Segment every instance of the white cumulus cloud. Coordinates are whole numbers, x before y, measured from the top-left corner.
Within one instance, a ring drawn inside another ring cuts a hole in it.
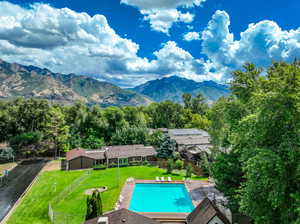
[[[274,60],[292,61],[300,56],[300,28],[292,30],[283,30],[273,21],[265,20],[254,24],[250,24],[246,30],[240,34],[240,38],[236,39],[234,35],[230,30],[230,16],[224,11],[216,11],[211,20],[202,33],[190,32],[184,35],[185,41],[201,39],[202,52],[208,59],[196,58],[173,41],[164,42],[153,54],[155,59],[150,59],[138,56],[139,45],[131,40],[119,36],[110,26],[105,16],[99,14],[91,16],[86,13],[79,13],[67,8],[58,9],[46,4],[36,3],[27,8],[0,0],[0,57],[6,61],[49,68],[55,72],[91,75],[127,87],[137,85],[152,79],[164,76],[177,75],[199,81],[206,80],[224,81],[229,78],[232,70],[241,68],[242,64],[246,62],[252,62],[260,66],[267,66]],[[203,0],[163,0],[159,1],[133,0],[122,0],[123,3],[133,5],[143,10],[159,10],[155,13],[148,13],[150,23],[162,32],[168,32],[174,21],[188,22],[193,20],[193,14],[179,12],[178,7],[194,7],[201,4]],[[169,17],[173,18],[170,23]],[[165,9],[165,13],[160,14]]]
[[[189,32],[185,34],[184,33],[183,37],[185,41],[200,40],[200,34],[197,32]]]
[[[168,34],[170,29],[174,23],[181,22],[186,23],[190,23],[194,20],[194,15],[188,12],[184,13],[177,9],[181,7],[188,8],[199,6],[206,0],[159,0],[161,1],[155,0],[121,0],[121,3],[132,6],[137,8],[144,17],[144,20],[149,20],[151,28],[156,31],[161,32]]]
[[[213,63],[215,68],[221,70],[226,73],[224,76],[225,80],[230,75],[230,71],[241,68],[242,64],[246,62],[251,62],[263,67],[268,66],[274,60],[281,60],[290,62],[300,57],[300,28],[293,30],[282,30],[276,22],[268,20],[261,21],[257,23],[250,24],[246,30],[240,34],[240,39],[236,40],[233,33],[230,32],[230,16],[224,11],[216,11],[208,25],[202,34],[202,53],[208,56],[209,60]]]
[[[197,59],[193,57],[190,53],[183,49],[178,46],[176,42],[172,41],[169,41],[163,44],[162,48],[154,52],[156,58],[150,61],[146,60],[140,61],[139,62],[135,61],[131,66],[134,72],[142,73],[147,74],[158,74],[160,77],[163,76],[175,75],[191,79],[198,81],[209,80],[214,80],[219,81],[219,76],[211,72],[212,67],[210,63],[206,62],[202,59]]]
[[[163,45],[160,50],[154,52],[155,59],[151,60],[137,56],[139,45],[129,39],[120,37],[109,25],[107,19],[102,15],[91,16],[86,13],[79,13],[67,8],[58,9],[46,4],[38,3],[34,4],[27,8],[23,8],[18,5],[3,1],[0,4],[0,52],[1,58],[10,62],[15,62],[27,65],[33,65],[50,69],[55,72],[66,73],[73,73],[94,76],[124,86],[133,86],[149,80],[163,76],[176,74],[179,75],[193,75],[204,74],[206,68],[202,60],[195,59],[186,51],[177,46],[176,42],[168,42]],[[179,15],[180,19],[184,21],[191,20],[190,16],[184,15]]]

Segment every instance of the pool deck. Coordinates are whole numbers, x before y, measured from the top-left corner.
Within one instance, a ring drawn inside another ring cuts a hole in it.
[[[200,194],[195,194],[199,189],[206,188],[211,188],[215,186],[211,183],[204,180],[198,180],[176,181],[167,181],[161,182],[163,181],[149,180],[135,180],[132,178],[128,178],[124,185],[117,203],[115,209],[126,208],[127,210],[130,206],[130,203],[134,189],[135,183],[147,183],[170,184],[185,184],[187,190],[192,200],[194,207],[195,207],[204,199]],[[153,219],[164,221],[177,221],[179,222],[186,219],[186,218],[189,213],[159,213],[139,212],[142,214]]]

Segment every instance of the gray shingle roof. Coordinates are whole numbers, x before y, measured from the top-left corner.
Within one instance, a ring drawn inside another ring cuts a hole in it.
[[[105,150],[101,149],[102,150],[88,150],[85,152],[85,156],[86,154],[87,156],[97,160],[101,159],[105,159]]]
[[[171,138],[174,139],[178,145],[209,145],[210,143],[209,137],[205,137],[197,135],[191,135],[187,136],[175,136]]]
[[[217,206],[212,203],[208,198],[205,198],[193,211],[193,212],[188,215],[187,219],[187,223],[190,224],[207,224],[216,216],[225,224],[230,224],[229,220],[227,219],[223,213],[219,210]]]
[[[136,145],[122,145],[118,146],[111,146],[105,147],[106,149],[106,154],[107,158],[124,158],[141,156],[145,157],[148,156],[152,156],[156,155],[156,151],[155,150],[152,146]]]
[[[123,208],[119,210],[108,213],[100,217],[107,217],[108,219],[108,223],[111,224],[158,224],[160,223],[156,221],[144,216],[134,212],[128,210]],[[93,219],[92,219],[85,222],[84,224],[97,224],[99,217]]]
[[[109,158],[107,159],[120,158],[136,157],[140,156],[144,157],[149,156],[155,156],[157,153],[155,149],[151,146],[137,145],[121,145],[119,146],[107,146],[102,148],[98,150],[88,150],[82,149],[80,148],[71,150],[66,154],[66,158],[68,161],[78,157],[83,156],[91,158],[98,160],[98,159],[102,159]]]
[[[202,130],[196,129],[169,129],[168,131],[171,136],[176,136],[193,135],[197,135],[204,136],[208,137],[209,136],[207,132]]]

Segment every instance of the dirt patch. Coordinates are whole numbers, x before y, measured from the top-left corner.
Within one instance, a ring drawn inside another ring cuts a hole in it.
[[[48,162],[43,169],[43,171],[49,171],[60,170],[61,168],[61,161],[59,160],[54,160],[49,162]]]
[[[87,189],[85,192],[86,195],[92,195],[92,193],[96,190],[98,190],[100,193],[106,191],[107,189],[107,187],[103,186],[104,187],[95,188]]]

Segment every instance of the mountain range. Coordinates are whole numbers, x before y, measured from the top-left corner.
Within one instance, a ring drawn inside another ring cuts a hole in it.
[[[107,82],[97,80],[91,77],[73,74],[67,74],[55,73],[47,69],[33,66],[26,66],[15,63],[9,63],[0,59],[0,99],[9,99],[21,96],[28,98],[29,97],[52,100],[51,101],[65,104],[69,104],[79,100],[89,105],[99,105],[104,107],[114,105],[120,106],[129,105],[147,105],[154,101],[159,102],[166,100],[170,100],[175,102],[182,103],[182,97],[183,93],[190,93],[195,96],[199,92],[203,93],[208,102],[213,102],[222,96],[226,96],[230,93],[227,85],[222,85],[212,81],[197,82],[176,76],[167,77],[147,82],[134,88],[128,89],[123,89],[117,86]]]
[[[149,97],[153,100],[157,102],[168,100],[174,101],[182,104],[182,95],[185,93],[189,93],[194,96],[201,92],[204,96],[206,98],[207,102],[211,102],[215,101],[220,97],[229,95],[230,91],[226,85],[219,84],[213,81],[196,82],[188,79],[176,76],[167,77],[147,82],[143,84],[131,89],[132,90]]]
[[[110,83],[96,80],[87,76],[81,76],[73,74],[63,74],[51,72],[50,70],[32,66],[25,66],[15,63],[9,63],[0,59],[0,97],[5,99],[19,97],[19,96],[46,99],[56,102],[65,104],[72,103],[78,100],[90,105],[94,105],[97,104],[102,106],[119,105],[145,105],[152,102],[149,98],[130,90],[123,89]]]

